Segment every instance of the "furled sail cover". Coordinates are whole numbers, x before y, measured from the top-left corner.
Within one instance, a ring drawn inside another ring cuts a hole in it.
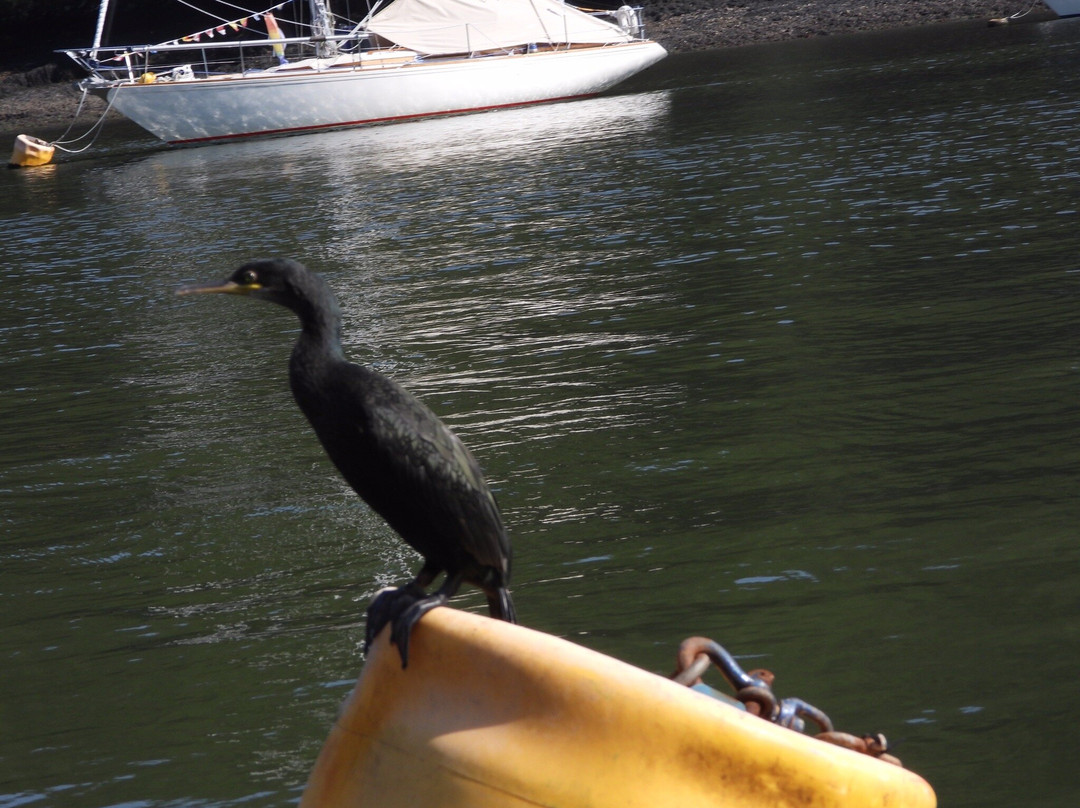
[[[390,6],[369,20],[368,30],[403,47],[428,55],[465,53],[518,46],[529,43],[585,44],[590,43],[607,44],[627,42],[631,38],[615,25],[587,14],[557,0],[395,0]]]

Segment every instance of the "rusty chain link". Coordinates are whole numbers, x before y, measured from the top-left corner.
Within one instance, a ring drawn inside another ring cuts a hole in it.
[[[807,720],[817,726],[817,732],[813,738],[869,755],[896,765],[902,765],[899,759],[888,753],[888,745],[884,735],[879,733],[857,736],[835,730],[831,720],[823,711],[800,699],[791,697],[779,700],[771,689],[776,677],[771,671],[760,669],[744,671],[731,654],[716,642],[702,637],[692,637],[685,640],[679,646],[676,671],[670,678],[677,683],[691,687],[702,683],[702,677],[714,664],[735,692],[735,699],[741,703],[749,713],[798,732],[804,732]]]

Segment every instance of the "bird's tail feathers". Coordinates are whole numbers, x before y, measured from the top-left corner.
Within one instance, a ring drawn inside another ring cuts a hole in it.
[[[517,623],[516,611],[509,590],[504,587],[499,587],[495,593],[488,594],[488,598],[489,612],[492,617],[498,619],[511,623]]]

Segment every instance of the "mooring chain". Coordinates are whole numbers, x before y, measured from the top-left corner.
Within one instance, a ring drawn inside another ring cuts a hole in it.
[[[824,712],[801,699],[791,697],[778,700],[771,688],[776,678],[772,672],[764,669],[744,671],[731,654],[716,642],[702,637],[691,637],[681,643],[678,653],[677,670],[671,677],[674,682],[691,687],[702,682],[702,677],[714,664],[735,692],[735,698],[752,714],[798,732],[804,732],[807,720],[812,722],[818,730],[814,738],[872,756],[895,765],[901,765],[900,761],[889,753],[885,736],[879,733],[857,736],[835,730],[829,717]]]

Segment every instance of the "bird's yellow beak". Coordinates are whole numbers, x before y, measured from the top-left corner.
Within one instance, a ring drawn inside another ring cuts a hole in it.
[[[219,293],[244,295],[249,294],[262,288],[260,283],[240,284],[229,280],[229,281],[187,285],[179,287],[176,291],[177,295],[199,294],[206,293]]]

